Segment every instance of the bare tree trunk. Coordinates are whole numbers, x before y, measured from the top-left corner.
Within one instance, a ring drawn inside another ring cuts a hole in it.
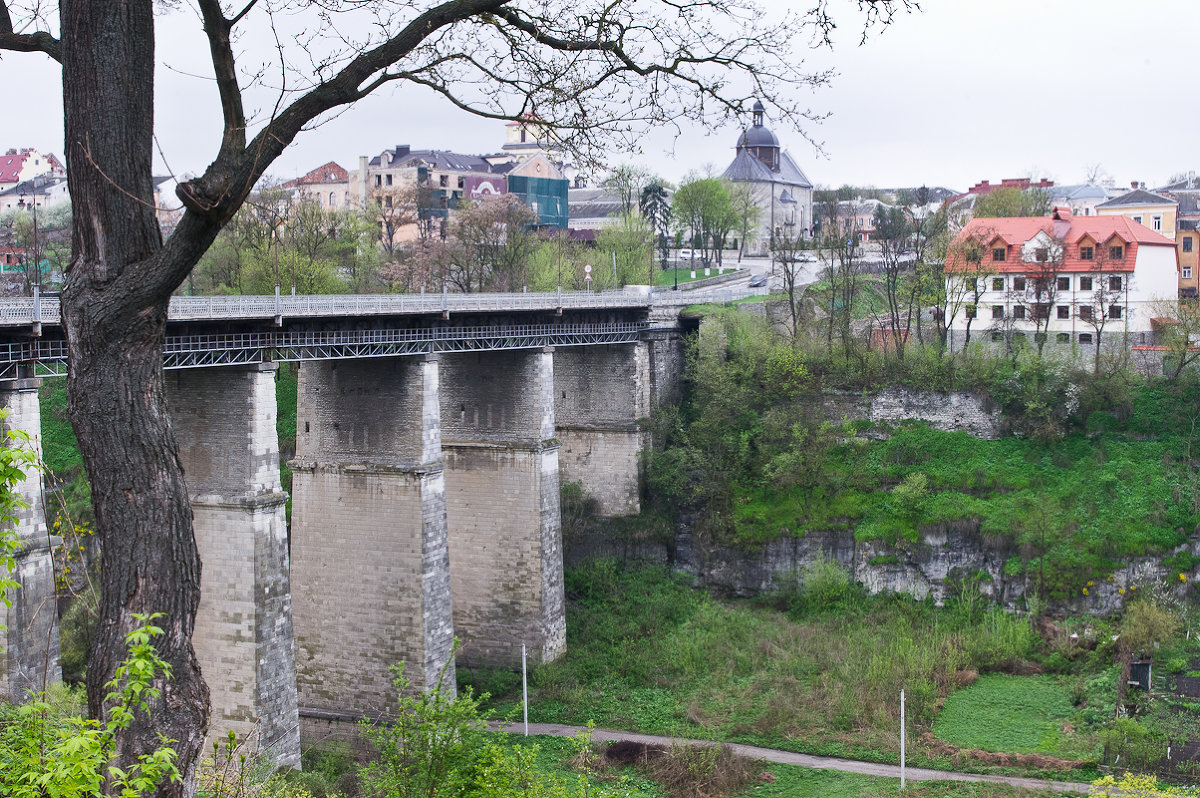
[[[133,613],[163,613],[158,623],[166,632],[154,645],[173,669],[170,678],[157,680],[162,692],[148,717],[140,714],[116,742],[122,763],[160,747],[160,733],[175,741],[180,770],[189,776],[199,753],[207,723],[209,697],[190,641],[199,594],[200,566],[185,482],[165,407],[162,351],[169,295],[216,233],[194,239],[188,251],[164,251],[154,212],[151,173],[154,49],[152,0],[116,3],[62,0],[63,72],[67,167],[74,206],[74,258],[67,271],[62,306],[70,363],[68,382],[69,409],[91,485],[104,561],[100,618],[87,673],[89,709],[94,717],[104,717],[105,686],[126,654],[124,635],[137,624]],[[183,796],[186,784],[161,786],[159,796]]]

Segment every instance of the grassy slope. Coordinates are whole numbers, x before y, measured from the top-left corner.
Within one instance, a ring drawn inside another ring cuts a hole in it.
[[[974,668],[1008,667],[1032,654],[1036,641],[1027,621],[999,612],[965,613],[944,611],[904,598],[864,599],[848,588],[843,594],[823,596],[819,607],[799,596],[780,597],[791,613],[753,603],[723,604],[656,570],[623,571],[601,562],[568,573],[568,656],[533,673],[531,720],[596,725],[669,735],[743,742],[796,751],[895,762],[897,757],[899,687],[906,687],[913,737],[933,721],[939,701],[953,690],[960,673]],[[914,743],[911,762],[948,768],[948,758]],[[460,670],[460,681],[480,683],[480,675]],[[504,708],[513,706],[514,692],[497,702]],[[497,682],[488,686],[499,694],[504,686]]]
[[[916,542],[919,525],[977,519],[984,534],[1014,538],[1034,552],[1032,562],[1015,559],[1007,565],[1012,573],[1038,568],[1037,556],[1046,556],[1050,592],[1059,596],[1074,595],[1092,579],[1103,578],[1123,557],[1168,549],[1183,543],[1200,522],[1189,501],[1180,500],[1196,489],[1183,469],[1173,467],[1175,447],[1167,441],[1139,440],[1115,432],[1092,439],[1080,432],[1052,444],[1013,438],[985,442],[960,432],[940,432],[916,423],[903,425],[886,441],[853,440],[836,447],[826,464],[827,487],[809,491],[748,490],[737,509],[738,535],[749,542],[851,524],[858,538]],[[905,481],[919,480],[920,489],[903,500],[892,489]]]

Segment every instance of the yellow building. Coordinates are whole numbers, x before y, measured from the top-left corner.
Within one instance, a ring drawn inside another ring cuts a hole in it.
[[[1197,297],[1200,292],[1200,232],[1197,228],[1200,224],[1193,220],[1182,220],[1179,224],[1176,238],[1179,255],[1180,276],[1179,283],[1181,297]]]
[[[1139,188],[1097,205],[1096,210],[1097,215],[1122,215],[1168,238],[1175,238],[1178,208],[1178,203],[1172,198]]]

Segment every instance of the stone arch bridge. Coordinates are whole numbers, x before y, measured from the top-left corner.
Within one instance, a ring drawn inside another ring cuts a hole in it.
[[[169,405],[189,488],[204,571],[194,642],[212,692],[211,735],[252,734],[283,763],[298,764],[300,737],[326,735],[340,723],[387,711],[393,694],[391,666],[402,660],[414,686],[430,685],[445,668],[453,679],[452,640],[460,639],[459,662],[503,666],[519,663],[523,643],[535,662],[553,660],[566,648],[558,486],[563,480],[580,481],[607,515],[639,511],[639,458],[647,438],[643,423],[657,402],[672,399],[683,367],[679,306],[739,294],[657,293],[642,288],[602,293],[174,298],[165,353]],[[29,505],[18,523],[17,591],[0,648],[0,688],[15,699],[40,686],[57,657],[51,541],[44,521],[40,478],[21,486]],[[55,299],[0,299],[0,402],[11,411],[6,425],[38,434],[40,427],[37,390],[42,378],[66,374],[66,352]],[[300,362],[291,531],[287,528],[276,423],[275,369],[282,360]]]

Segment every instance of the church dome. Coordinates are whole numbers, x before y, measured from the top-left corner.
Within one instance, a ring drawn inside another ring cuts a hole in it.
[[[780,147],[779,140],[771,131],[764,126],[764,118],[765,110],[761,101],[756,101],[752,109],[753,115],[753,124],[740,135],[737,145],[738,148]]]
[[[768,129],[760,124],[755,124],[741,134],[737,146],[740,147],[780,147],[778,138]]]

